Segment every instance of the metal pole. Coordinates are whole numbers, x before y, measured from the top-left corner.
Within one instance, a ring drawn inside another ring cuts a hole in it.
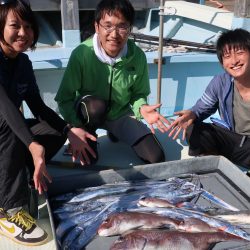
[[[159,10],[160,8],[159,17],[159,25],[160,23],[159,30],[159,44],[158,61],[158,73],[157,90],[157,103],[161,103],[161,88],[162,70],[162,63],[163,45],[163,28],[164,24],[163,20],[164,16],[164,0],[161,0]]]

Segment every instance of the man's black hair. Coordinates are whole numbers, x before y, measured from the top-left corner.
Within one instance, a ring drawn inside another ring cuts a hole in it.
[[[225,48],[227,45],[229,50],[233,49],[244,49],[249,51],[250,53],[250,33],[246,30],[239,28],[238,29],[230,30],[222,33],[222,34],[217,41],[216,47],[217,55],[218,58],[221,64],[223,63],[223,57],[225,50]]]
[[[132,26],[134,22],[135,16],[135,12],[133,7],[131,3],[127,0],[101,0],[97,6],[95,13],[95,20],[98,24],[99,23],[106,13],[110,15],[117,13],[115,12],[120,12],[124,17],[130,24],[130,26]]]

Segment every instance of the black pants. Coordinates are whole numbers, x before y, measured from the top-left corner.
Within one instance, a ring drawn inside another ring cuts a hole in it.
[[[34,168],[32,157],[28,149],[12,131],[3,119],[0,118],[0,193],[0,207],[7,209],[25,205],[28,203],[28,181],[27,168],[29,171],[29,175],[32,179]],[[36,141],[45,147],[45,157],[47,162],[51,159],[62,146],[65,143],[66,139],[63,135],[52,128],[45,122],[39,122],[34,119],[28,119],[27,123],[35,136]]]
[[[197,156],[202,154],[209,155],[207,154],[216,155],[221,155],[227,158],[234,163],[246,167],[250,167],[250,138],[241,135],[210,123],[197,122],[188,128],[187,135],[187,139],[189,146],[189,155],[193,156]]]
[[[104,127],[106,116],[109,109],[107,102],[98,97],[94,96],[82,96],[76,103],[76,109],[78,116],[82,121],[85,126],[84,128],[90,133],[96,136],[95,131],[99,128],[103,128],[108,130],[111,134],[113,132]],[[134,142],[131,146],[140,159],[141,159],[146,163],[156,163],[160,162],[165,161],[165,155],[163,150],[158,140],[151,132],[147,134],[142,136]],[[92,164],[96,163],[98,156],[97,147],[97,143],[90,140],[87,141],[95,152],[96,152],[97,158],[94,158],[89,154],[90,159]],[[134,118],[129,121],[135,126],[137,121]],[[132,133],[131,134],[128,128],[125,134],[129,137]],[[130,125],[129,129],[134,129],[134,127]],[[121,139],[117,137],[118,141]]]

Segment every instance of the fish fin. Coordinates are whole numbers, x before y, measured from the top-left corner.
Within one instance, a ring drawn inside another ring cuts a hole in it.
[[[219,231],[223,231],[224,233],[227,227],[226,226],[222,226],[217,228],[218,230]]]

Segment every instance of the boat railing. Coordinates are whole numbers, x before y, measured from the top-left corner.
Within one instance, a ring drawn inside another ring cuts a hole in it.
[[[216,53],[216,50],[215,45],[206,44],[202,43],[193,42],[181,40],[169,38],[163,38],[163,46],[171,46],[176,47],[181,46],[185,47],[188,51],[194,51],[205,52]],[[139,43],[143,43],[156,46],[159,46],[159,38],[158,36],[144,35],[146,34],[136,33],[131,33],[130,37],[136,42]]]

